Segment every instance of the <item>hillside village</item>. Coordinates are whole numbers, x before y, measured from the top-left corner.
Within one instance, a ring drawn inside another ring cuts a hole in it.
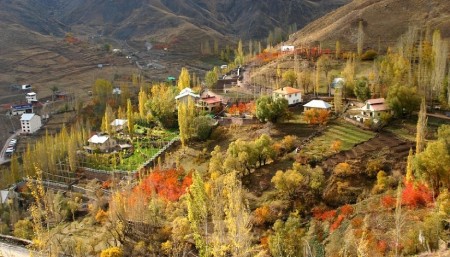
[[[150,80],[140,67],[111,77],[95,77],[82,95],[52,87],[50,96],[42,97],[31,81],[11,89],[16,99],[1,106],[1,126],[0,207],[0,241],[15,247],[26,247],[32,256],[198,256],[202,257],[249,256],[267,257],[290,256],[448,256],[450,252],[450,95],[448,42],[438,29],[410,27],[395,43],[385,49],[376,49],[364,43],[364,37],[357,37],[355,44],[335,42],[298,44],[294,34],[275,44],[269,42],[263,49],[260,43],[238,41],[232,50],[227,46],[220,55],[206,54],[208,58],[215,58],[214,64],[203,74],[185,67],[161,80]],[[354,26],[360,35],[364,34],[365,24],[361,21]]]

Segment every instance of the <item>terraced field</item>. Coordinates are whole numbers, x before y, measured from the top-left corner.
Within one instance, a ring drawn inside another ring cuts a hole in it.
[[[336,153],[336,150],[344,151],[352,149],[354,146],[367,141],[372,138],[376,135],[374,132],[363,130],[350,124],[348,124],[341,122],[337,122],[337,123],[330,125],[321,136],[315,138],[301,151],[316,160],[321,160]],[[339,149],[333,149],[331,146],[337,142],[340,142],[341,145]]]

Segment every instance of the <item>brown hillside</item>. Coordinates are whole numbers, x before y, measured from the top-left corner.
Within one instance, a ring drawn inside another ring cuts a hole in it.
[[[335,40],[340,40],[345,47],[356,48],[356,38],[359,21],[363,20],[365,36],[365,48],[371,47],[377,49],[379,41],[381,47],[392,46],[403,33],[405,33],[409,26],[415,26],[425,30],[427,27],[431,29],[440,29],[444,37],[450,37],[450,1],[410,0],[354,0],[354,1],[309,24],[304,28],[292,36],[290,42],[296,45],[306,45],[321,41],[326,47],[334,46]]]

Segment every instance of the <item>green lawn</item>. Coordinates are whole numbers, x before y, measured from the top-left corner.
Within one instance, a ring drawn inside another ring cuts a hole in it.
[[[335,153],[331,147],[335,141],[341,141],[341,146],[340,151],[347,150],[352,148],[357,144],[364,142],[374,137],[376,133],[369,131],[363,130],[350,124],[342,122],[338,122],[328,126],[324,133],[320,136],[315,138],[304,148],[302,150],[303,153],[311,158],[316,160],[320,160]]]

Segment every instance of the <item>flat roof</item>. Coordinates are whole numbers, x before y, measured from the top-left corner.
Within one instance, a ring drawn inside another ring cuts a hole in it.
[[[25,113],[24,115],[23,113],[20,120],[23,121],[28,121],[32,119],[35,115],[34,113]]]

